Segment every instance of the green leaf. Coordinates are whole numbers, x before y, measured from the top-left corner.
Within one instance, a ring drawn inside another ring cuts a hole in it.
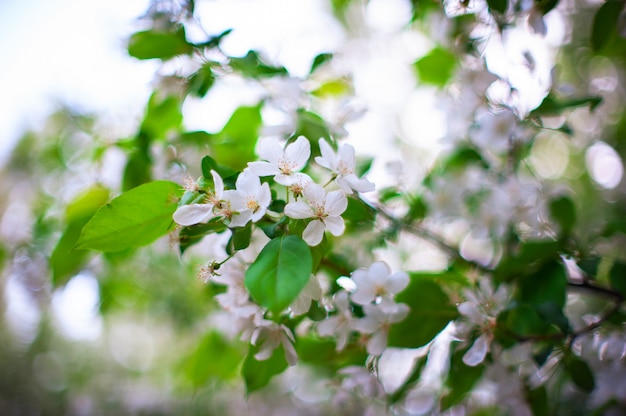
[[[237,251],[247,248],[250,244],[252,233],[252,222],[249,222],[245,227],[239,227],[231,228],[232,235],[228,245],[227,246],[227,251],[229,255],[230,255]]]
[[[334,142],[331,137],[329,128],[324,119],[315,113],[303,110],[298,110],[297,117],[297,128],[292,138],[295,138],[301,135],[309,139],[311,143],[311,148],[312,156],[318,155],[320,154],[318,142],[319,138],[325,138],[332,146]]]
[[[558,5],[559,1],[560,0],[535,0],[535,8],[540,11],[543,15],[545,15],[552,10]]]
[[[316,56],[313,61],[309,72],[311,74],[320,66],[325,63],[329,61],[333,58],[333,54],[331,53],[321,53]]]
[[[530,241],[521,243],[517,252],[508,257],[503,258],[500,263],[496,268],[495,273],[497,280],[504,281],[510,280],[521,275],[523,276],[534,273],[539,267],[548,262],[557,260],[559,251],[561,247],[561,242],[557,241]]]
[[[539,306],[548,303],[552,303],[556,305],[560,308],[564,307],[566,298],[567,276],[563,265],[556,261],[551,261],[545,265],[535,273],[525,276],[519,280],[519,284],[518,288],[520,301],[535,306]]]
[[[533,416],[550,416],[549,403],[547,391],[544,385],[543,385],[533,389],[528,389],[526,392],[527,403],[530,405],[532,412]]]
[[[99,185],[95,185],[75,198],[66,208],[66,228],[53,251],[50,260],[52,271],[52,283],[55,288],[66,283],[69,277],[78,272],[84,263],[89,253],[87,250],[73,250],[84,226],[95,213],[101,205],[105,204],[109,198],[109,190]]]
[[[576,223],[576,210],[573,201],[568,197],[562,196],[551,201],[549,208],[552,219],[558,223],[563,234],[569,234]]]
[[[612,267],[609,274],[609,280],[612,288],[619,292],[622,296],[626,298],[626,264],[621,262],[615,262]]]
[[[246,167],[248,162],[255,159],[255,149],[258,137],[258,132],[262,122],[259,105],[250,107],[243,106],[236,109],[220,133],[215,135],[214,144],[212,147],[215,159],[219,161],[230,168],[241,171]]]
[[[152,179],[152,174],[151,170],[152,166],[152,161],[150,157],[146,152],[137,150],[131,153],[125,167],[122,180],[122,190],[127,191],[143,184],[150,182]]]
[[[616,31],[618,22],[620,15],[624,8],[624,1],[609,0],[600,7],[594,17],[592,25],[591,41],[591,45],[594,51],[599,51],[605,46],[611,37]]]
[[[348,229],[351,229],[363,227],[372,228],[374,224],[374,220],[376,216],[376,212],[369,206],[359,199],[348,197],[348,205],[346,210],[342,215],[347,224],[346,225]]]
[[[246,271],[244,283],[257,303],[268,309],[276,315],[292,303],[306,285],[312,271],[312,256],[308,245],[301,238],[294,236],[283,236],[272,240],[264,247],[256,259]]]
[[[502,312],[497,318],[497,322],[499,327],[504,329],[506,334],[511,334],[519,338],[531,337],[534,336],[560,334],[557,329],[542,319],[534,308],[526,304],[521,304],[508,309]]]
[[[450,367],[445,384],[448,390],[441,398],[441,410],[444,411],[461,402],[462,400],[480,378],[484,371],[484,365],[470,366],[466,365],[462,359],[471,346],[466,347],[468,348],[458,349],[450,356]]]
[[[160,92],[156,91],[151,96],[149,100],[145,116],[142,122],[141,128],[141,132],[147,135],[152,139],[166,140],[171,132],[179,130],[181,126],[183,118],[181,110],[182,106],[182,101],[180,97],[173,95],[164,95]]]
[[[77,249],[92,249],[106,252],[119,251],[146,245],[151,243],[171,230],[173,225],[172,216],[176,209],[178,201],[183,192],[179,184],[167,181],[155,181],[134,188],[122,194],[107,204],[101,207],[84,227],[76,246]]]
[[[488,8],[489,6],[490,11],[494,11],[500,14],[504,14],[507,10],[508,2],[507,0],[487,0]]]
[[[531,112],[531,116],[553,116],[560,115],[565,109],[587,105],[593,110],[604,100],[599,96],[594,96],[575,98],[561,100],[550,94],[545,97],[540,106]]]
[[[202,159],[201,166],[203,177],[209,180],[212,180],[211,170],[216,171],[222,178],[225,182],[225,184],[229,184],[229,182],[232,182],[232,187],[234,187],[236,179],[238,172],[226,166],[221,165],[216,162],[213,158],[207,155]]]
[[[349,345],[340,352],[336,351],[336,344],[334,341],[310,336],[299,337],[296,346],[299,361],[313,365],[317,368],[326,369],[333,373],[340,368],[352,365],[361,365],[365,362],[367,355],[363,348]]]
[[[229,380],[236,376],[238,367],[242,359],[242,352],[238,345],[226,339],[218,332],[212,331],[205,335],[199,342],[194,352],[184,359],[182,363],[182,370],[188,382],[195,388],[205,385],[210,379],[215,378],[222,380]]]
[[[447,295],[433,279],[433,275],[413,273],[408,287],[396,296],[396,302],[407,304],[410,308],[409,315],[402,321],[393,325],[390,329],[388,339],[388,345],[393,347],[416,348],[425,345],[441,332],[450,321],[457,318],[458,314],[457,308],[451,304]]]
[[[248,396],[253,392],[265,387],[269,382],[272,377],[283,372],[288,366],[285,356],[283,345],[275,349],[272,355],[269,359],[263,361],[259,361],[254,358],[257,348],[251,346],[244,362],[242,369],[242,373],[246,388],[246,396]]]
[[[183,26],[179,26],[176,31],[170,32],[151,30],[134,33],[130,38],[128,44],[128,54],[138,59],[152,59],[156,58],[166,60],[178,55],[191,54],[193,50],[193,46],[186,41],[185,31]]]
[[[423,57],[416,61],[414,65],[419,79],[422,83],[435,85],[440,87],[445,86],[453,74],[457,61],[456,55],[447,50],[440,47],[436,47]]]
[[[581,389],[586,392],[590,392],[594,390],[595,386],[595,381],[594,376],[588,364],[580,358],[573,355],[571,355],[564,360],[566,369],[575,384]]]
[[[243,76],[251,78],[257,78],[274,76],[279,75],[288,75],[288,71],[283,66],[272,66],[267,64],[261,60],[257,52],[251,50],[243,57],[231,57],[230,61],[230,65],[233,70],[240,72]]]
[[[212,67],[214,64],[210,63],[205,64],[199,69],[190,76],[187,81],[187,89],[188,93],[194,96],[201,98],[205,96],[213,85],[215,81],[215,76]]]

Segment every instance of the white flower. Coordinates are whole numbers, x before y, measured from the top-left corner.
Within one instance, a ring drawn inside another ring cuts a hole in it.
[[[325,230],[336,236],[340,236],[345,231],[345,225],[343,219],[340,215],[347,209],[347,197],[340,191],[332,191],[327,194],[321,186],[312,182],[305,187],[303,193],[307,201],[306,202],[300,201],[293,202],[286,205],[284,211],[289,218],[300,219],[315,218],[307,226],[303,233],[303,239],[311,246],[317,245],[321,242]]]
[[[376,398],[384,396],[384,388],[381,382],[369,371],[366,368],[358,366],[349,366],[339,370],[338,373],[347,377],[342,382],[341,387],[349,391],[359,390],[362,395],[369,398]]]
[[[335,181],[342,190],[347,193],[352,193],[353,191],[362,192],[369,192],[375,190],[375,185],[366,179],[357,177],[355,173],[356,164],[354,147],[348,144],[343,144],[339,149],[337,155],[333,150],[329,144],[324,139],[320,139],[319,144],[321,155],[314,159],[320,165],[332,171],[335,175]]]
[[[337,313],[318,323],[317,329],[320,336],[337,336],[336,349],[337,351],[341,351],[346,345],[350,334],[353,328],[353,324],[354,320],[348,299],[348,294],[344,291],[340,291],[334,295],[334,302]]]
[[[397,305],[393,300],[393,296],[403,290],[409,284],[409,276],[404,272],[397,272],[391,275],[391,270],[386,263],[380,261],[374,263],[367,269],[359,269],[354,271],[351,276],[356,286],[356,290],[351,294],[351,300],[355,303],[361,305],[365,305],[376,302],[384,312],[393,312]]]
[[[310,279],[308,280],[307,284],[290,306],[291,311],[295,316],[304,314],[308,312],[310,308],[312,300],[317,300],[321,299],[322,295],[322,289],[318,279],[316,275],[311,275]]]
[[[387,345],[387,338],[389,329],[391,324],[399,322],[405,318],[409,312],[409,307],[405,304],[397,304],[393,312],[385,312],[379,305],[371,304],[367,304],[362,307],[366,317],[357,320],[354,324],[354,328],[358,331],[365,334],[372,334],[367,342],[366,347],[368,353],[374,355],[378,355],[382,354]]]
[[[294,345],[295,339],[293,334],[289,328],[282,324],[278,324],[271,321],[263,320],[253,333],[251,339],[252,344],[259,347],[259,351],[254,355],[255,359],[261,361],[269,359],[277,347],[282,344],[285,352],[286,359],[290,366],[297,365],[297,354]]]
[[[274,180],[278,183],[287,186],[291,185],[301,179],[302,175],[308,178],[308,175],[298,172],[306,165],[310,156],[310,143],[304,136],[300,136],[292,143],[286,146],[284,150],[276,138],[268,138],[261,142],[259,149],[259,156],[267,161],[261,161],[251,162],[247,165],[253,173],[259,176],[267,176],[274,175]]]
[[[475,291],[466,290],[464,293],[467,300],[456,307],[460,314],[464,316],[470,324],[469,327],[460,326],[462,332],[469,333],[473,327],[477,327],[481,333],[472,346],[463,356],[463,362],[469,366],[475,366],[483,362],[487,354],[490,350],[490,345],[493,338],[493,329],[498,314],[505,306],[509,296],[507,286],[501,285],[495,293],[489,279],[484,279],[479,282],[479,288]]]
[[[480,147],[492,151],[497,154],[505,153],[508,149],[511,141],[515,138],[517,127],[517,119],[511,111],[505,110],[496,113],[486,110],[479,111],[476,116],[476,128],[470,131],[470,136],[473,142]]]
[[[180,225],[184,226],[188,226],[200,223],[205,223],[215,216],[213,210],[216,205],[218,205],[223,196],[224,190],[223,180],[219,174],[213,170],[210,171],[214,182],[214,192],[209,192],[206,196],[206,203],[200,204],[191,204],[178,207],[173,216],[174,221]]]
[[[255,223],[264,216],[271,201],[271,193],[268,183],[261,184],[259,177],[246,169],[238,177],[236,183],[236,189],[237,195],[232,195],[231,203],[237,214],[232,217],[231,226],[243,226],[250,220]]]

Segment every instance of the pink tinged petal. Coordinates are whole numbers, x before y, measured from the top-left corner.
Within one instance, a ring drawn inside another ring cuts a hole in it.
[[[381,355],[384,351],[387,345],[387,331],[378,331],[372,335],[367,344],[366,348],[368,353],[372,355]]]
[[[267,138],[260,143],[259,148],[259,156],[264,159],[275,165],[276,165],[278,161],[283,155],[283,149],[281,145],[276,138]],[[267,176],[265,175],[259,175],[262,176]]]
[[[308,224],[303,233],[302,238],[307,244],[311,246],[315,246],[319,244],[322,240],[325,228],[324,224],[318,220],[313,220]]]
[[[326,228],[331,234],[335,236],[339,236],[343,234],[345,230],[345,226],[343,218],[339,217],[328,217],[324,219],[324,223]]]
[[[304,195],[310,203],[316,204],[320,205],[325,203],[326,193],[321,185],[316,183],[312,182],[306,185],[303,192]]]
[[[214,184],[215,196],[220,200],[224,191],[224,185],[223,181],[221,177],[216,171],[212,170],[211,169],[211,174],[213,178]]]
[[[462,359],[465,364],[469,366],[475,366],[481,363],[485,358],[488,351],[489,344],[487,334],[483,334],[477,339],[469,350],[465,354]]]
[[[183,226],[188,226],[206,222],[214,216],[212,211],[213,207],[213,204],[190,204],[178,208],[173,215],[173,218],[175,222]]]
[[[297,202],[292,202],[286,205],[284,209],[284,213],[289,217],[295,219],[304,219],[313,217],[313,212],[310,206],[302,201]]]
[[[342,214],[347,208],[348,203],[347,198],[343,192],[339,191],[332,191],[326,196],[325,211],[328,215],[334,216],[338,216]]]
[[[288,145],[287,146],[284,153],[285,156],[289,161],[294,162],[294,170],[301,170],[305,166],[309,159],[311,153],[309,140],[303,136],[299,136],[296,141]]]
[[[407,273],[403,272],[397,272],[389,276],[384,286],[387,292],[392,294],[396,294],[400,292],[405,289],[409,282],[409,277]]]
[[[277,165],[268,162],[262,161],[257,161],[253,162],[248,162],[248,169],[254,174],[260,176],[269,176],[278,174],[280,172]]]
[[[324,139],[320,139],[318,143],[320,148],[321,156],[316,157],[315,160],[317,164],[330,170],[336,173],[337,167],[337,162],[336,157],[332,149],[328,143]]]

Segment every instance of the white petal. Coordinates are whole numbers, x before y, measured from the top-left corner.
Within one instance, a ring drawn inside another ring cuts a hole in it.
[[[488,351],[488,338],[487,334],[483,334],[476,340],[472,346],[464,355],[462,359],[465,364],[469,366],[475,366],[481,363],[484,359]]]
[[[355,161],[355,150],[353,146],[349,144],[345,143],[339,148],[338,154],[339,158],[343,161],[348,168],[352,170],[354,169],[356,164]]]
[[[315,160],[319,165],[328,169],[336,173],[337,167],[337,160],[332,148],[330,146],[324,139],[320,139],[318,143],[320,148],[321,156],[316,157]]]
[[[380,327],[380,322],[379,322],[371,317],[367,316],[359,319],[354,322],[354,329],[361,333],[370,334],[376,332]]]
[[[246,225],[251,218],[252,212],[252,211],[248,209],[243,209],[245,210],[240,210],[235,214],[232,216],[231,221],[229,225],[230,228],[237,227],[242,227]]]
[[[387,331],[378,331],[370,338],[367,344],[367,353],[374,355],[381,355],[384,351],[387,345]]]
[[[276,165],[278,161],[283,155],[283,150],[280,144],[277,139],[270,137],[262,141],[259,146],[259,156],[264,159],[275,165]],[[262,176],[267,176],[265,175],[259,175]]]
[[[345,230],[345,224],[343,218],[339,217],[328,217],[324,219],[324,223],[326,228],[331,234],[335,236],[339,236],[343,234]]]
[[[346,184],[349,188],[361,193],[370,192],[375,190],[375,184],[364,178],[358,178],[355,174],[350,174],[336,180],[336,181],[340,187],[343,182],[345,187]],[[344,188],[342,185],[342,189]]]
[[[317,331],[320,336],[331,336],[335,335],[335,333],[338,327],[340,318],[337,316],[331,316],[317,324]]]
[[[248,169],[256,175],[261,176],[266,176],[275,175],[280,172],[276,164],[271,163],[263,161],[257,161],[253,162],[248,162]]]
[[[303,136],[299,136],[296,141],[288,145],[285,150],[285,157],[290,161],[295,162],[294,170],[301,170],[305,166],[309,159],[311,153],[309,140]]]
[[[409,277],[407,273],[403,272],[397,272],[388,277],[385,287],[388,293],[396,294],[403,290],[408,285],[409,281]]]
[[[289,217],[295,219],[304,219],[312,217],[313,213],[309,205],[301,201],[293,202],[286,205],[284,209],[284,213]]]
[[[307,184],[303,192],[304,196],[312,203],[317,204],[323,204],[326,198],[326,193],[321,185],[316,183],[312,182]]]
[[[484,316],[480,312],[474,303],[468,301],[464,302],[457,306],[458,311],[463,315],[467,317],[472,323],[476,324],[480,324],[485,320]]]
[[[342,214],[347,208],[348,203],[347,198],[343,192],[339,191],[333,191],[328,193],[326,197],[325,210],[326,213],[332,216],[338,216]]]
[[[308,224],[303,233],[302,237],[304,241],[311,246],[315,246],[319,244],[322,240],[325,228],[324,224],[318,220],[314,220]]]
[[[370,303],[374,301],[376,296],[375,289],[374,285],[357,285],[357,289],[351,295],[351,300],[355,303],[361,305],[365,305]]]
[[[211,169],[212,178],[213,176],[215,194],[218,199],[221,199],[222,194],[224,190],[224,185],[223,181],[221,177],[216,171],[212,170]]]
[[[214,204],[190,204],[178,208],[173,215],[174,222],[184,226],[188,226],[208,221],[208,220],[213,217],[212,209]]]
[[[368,278],[370,281],[379,285],[384,285],[387,281],[389,277],[391,271],[389,267],[386,263],[381,261],[377,261],[372,264],[367,271]]]
[[[289,365],[290,366],[294,366],[297,364],[298,360],[297,352],[296,351],[293,344],[286,338],[283,338],[282,340],[283,348],[284,346],[285,357]]]
[[[249,169],[245,169],[238,177],[236,183],[236,189],[244,195],[257,195],[261,187],[260,178]]]

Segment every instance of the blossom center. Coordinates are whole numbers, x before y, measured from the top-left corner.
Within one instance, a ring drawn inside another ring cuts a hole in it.
[[[256,212],[260,207],[259,203],[256,200],[252,198],[248,198],[248,199],[246,202],[246,207],[254,212]]]
[[[289,175],[291,175],[293,171],[294,171],[296,167],[296,163],[287,159],[281,158],[278,162],[277,164],[278,168],[282,174]]]
[[[337,170],[340,175],[348,175],[353,173],[353,171],[344,160],[340,160],[337,167]]]

